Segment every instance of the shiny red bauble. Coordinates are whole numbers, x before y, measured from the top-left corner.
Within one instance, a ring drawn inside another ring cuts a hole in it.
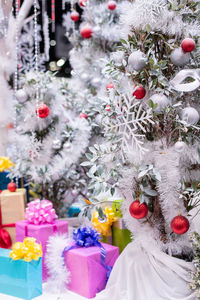
[[[107,91],[108,90],[114,88],[114,84],[111,82],[112,83],[108,83],[106,86]]]
[[[108,103],[105,108],[107,112],[108,111],[109,113],[110,109],[110,105]]]
[[[115,1],[111,0],[109,1],[108,2],[108,9],[112,10],[116,10],[115,9],[117,5]]]
[[[36,110],[36,115],[40,117],[38,118],[45,118],[49,115],[50,111],[49,107],[45,104],[42,104],[38,105],[38,106]]]
[[[85,39],[87,39],[91,38],[93,33],[92,28],[88,25],[87,25],[83,27],[82,28],[80,31],[81,36]]]
[[[88,118],[87,114],[83,113],[82,113],[78,116],[82,119],[83,118],[84,119],[88,119]]]
[[[86,5],[87,0],[80,0],[79,3],[79,4],[81,7],[85,7]]]
[[[181,49],[182,47],[183,52],[192,52],[195,48],[195,41],[193,39],[189,38],[185,38],[182,42],[181,45]]]
[[[171,222],[171,228],[173,232],[180,235],[186,233],[188,230],[190,226],[188,219],[185,217],[180,215],[175,217],[174,217]]]
[[[79,21],[80,16],[78,12],[77,11],[73,11],[70,16],[71,20],[73,20],[75,22]]]
[[[11,192],[15,192],[17,188],[15,183],[14,182],[10,182],[7,186],[7,189]]]
[[[143,99],[145,97],[146,93],[146,91],[143,86],[138,86],[133,94],[134,97],[135,95],[136,99]]]
[[[139,200],[137,200],[133,202],[132,203],[129,208],[129,211],[132,217],[137,219],[141,219],[147,216],[148,212],[148,208],[146,203],[141,203],[141,205]]]

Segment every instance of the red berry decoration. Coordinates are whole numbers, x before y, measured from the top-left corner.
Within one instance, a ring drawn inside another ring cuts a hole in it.
[[[181,45],[181,49],[182,47],[183,52],[192,52],[195,48],[196,44],[195,46],[195,41],[193,39],[189,38],[185,38],[182,42]]]
[[[50,111],[48,106],[45,104],[42,104],[38,105],[38,106],[36,110],[36,115],[40,116],[38,117],[41,118],[45,118],[49,115]]]
[[[114,84],[111,82],[112,83],[108,83],[106,87],[107,90],[114,88]]]
[[[115,1],[111,0],[109,1],[108,2],[108,9],[112,10],[116,10],[115,9],[117,5]]]
[[[141,219],[145,217],[148,213],[148,208],[146,203],[142,203],[141,205],[139,200],[137,200],[133,202],[132,203],[129,208],[129,211],[132,217],[137,219]]]
[[[137,87],[137,88],[133,94],[133,96],[137,97],[135,98],[138,99],[143,99],[145,97],[146,93],[146,91],[143,86],[141,86]]]
[[[82,28],[80,31],[81,35],[84,39],[88,39],[92,37],[93,32],[91,27],[88,25],[87,25],[83,27]]]
[[[188,219],[185,217],[180,215],[175,217],[174,217],[172,221],[171,222],[171,228],[173,232],[180,235],[186,233],[188,230],[190,226]]]
[[[70,16],[71,20],[74,20],[72,21],[77,22],[79,20],[80,16],[78,12],[77,11],[73,11]]]
[[[87,0],[80,0],[79,3],[79,4],[81,7],[85,7],[86,5]]]
[[[107,112],[108,111],[109,113],[110,109],[110,105],[108,103],[105,108]]]
[[[88,116],[84,113],[82,113],[78,116],[82,119],[82,118],[87,119],[88,119]]]
[[[7,186],[7,189],[11,192],[15,192],[17,187],[16,188],[16,184],[14,182],[10,182]]]

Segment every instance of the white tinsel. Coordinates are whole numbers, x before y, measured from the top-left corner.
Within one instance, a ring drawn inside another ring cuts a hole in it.
[[[67,289],[67,285],[70,281],[70,273],[65,264],[64,257],[63,259],[62,255],[64,248],[70,245],[70,239],[68,239],[66,235],[62,235],[56,234],[51,236],[50,235],[47,246],[46,257],[45,261],[48,272],[49,277],[45,288],[48,292],[55,293],[64,293]]]

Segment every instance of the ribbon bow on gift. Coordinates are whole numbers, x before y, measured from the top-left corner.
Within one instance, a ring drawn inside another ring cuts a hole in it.
[[[5,157],[0,157],[0,172],[4,172],[6,170],[10,170],[10,168],[14,166],[14,165],[10,159],[11,158]]]
[[[190,92],[195,90],[200,87],[200,69],[188,69],[184,70],[181,70],[174,78],[170,83],[174,90],[181,92]],[[183,83],[187,78],[191,78],[194,79],[194,80],[188,83]]]
[[[111,234],[111,227],[113,223],[114,222],[118,219],[115,214],[114,210],[110,207],[105,207],[104,212],[103,210],[104,217],[102,220],[100,217],[98,211],[94,211],[92,217],[92,224],[95,229],[100,233],[105,236],[110,236]]]
[[[1,248],[5,248],[7,249],[11,247],[12,243],[10,235],[4,228],[7,227],[15,227],[15,223],[8,224],[4,224],[3,226],[2,221],[1,204],[0,206],[0,246]]]
[[[57,219],[57,216],[52,204],[49,200],[43,200],[37,199],[33,201],[29,203],[28,202],[28,207],[26,208],[26,212],[25,217],[28,223],[34,224],[36,225],[48,223],[53,223],[54,220]]]
[[[41,245],[35,242],[36,240],[37,239],[33,238],[28,237],[24,239],[23,243],[19,242],[15,243],[12,248],[12,251],[10,252],[10,256],[13,260],[17,260],[22,259],[27,262],[29,262],[33,260],[39,260],[40,257],[42,257],[42,249]]]
[[[106,256],[106,251],[102,244],[98,241],[100,236],[98,232],[94,229],[93,228],[88,226],[89,227],[81,227],[76,230],[73,231],[73,239],[75,243],[75,244],[72,245],[64,248],[63,252],[62,257],[64,257],[65,253],[70,250],[74,249],[78,247],[87,247],[96,246],[100,247],[101,251],[101,261],[103,265],[107,271],[107,279],[109,278],[112,268],[111,266],[107,266],[105,262]]]

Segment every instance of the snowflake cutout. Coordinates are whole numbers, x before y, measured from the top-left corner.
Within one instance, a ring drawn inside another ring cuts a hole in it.
[[[141,156],[148,151],[144,146],[144,139],[146,131],[146,126],[150,124],[154,124],[152,112],[150,108],[144,110],[143,106],[140,102],[136,101],[134,97],[130,94],[127,94],[119,96],[115,96],[112,102],[117,115],[113,118],[109,118],[109,122],[106,125],[106,135],[114,131],[117,135],[117,142],[121,144],[121,152],[123,160],[125,160],[125,154],[132,151],[136,148],[139,152]]]

